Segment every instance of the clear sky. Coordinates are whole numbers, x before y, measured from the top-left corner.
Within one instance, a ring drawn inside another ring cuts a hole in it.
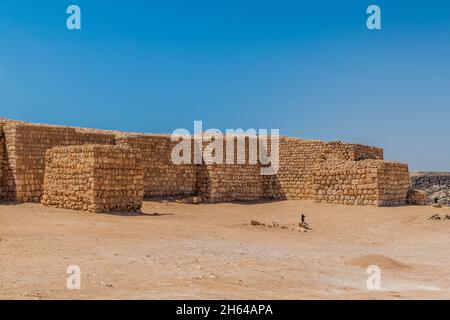
[[[277,1],[193,0],[136,1],[112,0],[41,0],[37,1],[0,0],[0,116],[28,121],[134,131],[157,132],[171,132],[178,127],[193,130],[193,120],[202,120],[204,128],[279,128],[282,135],[329,140],[341,140],[385,147],[385,158],[408,162],[411,170],[450,170],[450,1],[354,0]],[[380,5],[382,12],[382,30],[372,32],[366,28],[366,8],[371,4]],[[66,29],[66,9],[71,3],[81,6],[82,30]]]

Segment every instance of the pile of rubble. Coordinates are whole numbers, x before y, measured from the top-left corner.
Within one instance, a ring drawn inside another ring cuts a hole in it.
[[[427,174],[414,176],[411,178],[412,182],[412,187],[415,189],[425,191],[427,195],[430,202],[435,204],[450,205],[450,174],[445,174],[437,173],[435,174],[429,173]]]

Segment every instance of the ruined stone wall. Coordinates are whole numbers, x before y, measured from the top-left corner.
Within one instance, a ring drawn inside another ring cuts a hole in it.
[[[358,161],[358,160],[373,159],[380,159],[380,160],[384,159],[384,152],[382,148],[358,144],[350,144],[352,151],[350,158],[350,159]]]
[[[330,160],[326,160],[317,165],[312,176],[313,194],[313,198],[317,202],[321,202],[352,205],[376,205],[378,206],[406,204],[406,198],[410,183],[408,168],[406,164],[381,160],[342,161]]]
[[[279,170],[276,175],[264,176],[263,180],[264,186],[264,197],[275,199],[312,199],[314,195],[312,180],[312,175],[317,164],[324,160],[330,159],[345,161],[349,160],[354,161],[362,159],[382,159],[383,155],[383,150],[379,148],[340,142],[327,142],[315,140],[305,140],[296,138],[280,137],[279,144]],[[268,148],[270,149],[270,143]]]
[[[424,191],[427,195],[430,202],[434,204],[450,205],[450,174],[442,173],[427,173],[423,174],[416,175],[412,177],[412,188]]]
[[[190,195],[196,194],[196,175],[197,169],[195,165],[181,164],[183,165],[175,165],[171,159],[171,154],[172,148],[177,142],[171,141],[170,135],[164,135],[138,134],[132,135],[123,134],[115,136],[117,145],[130,146],[141,150],[143,159],[144,175],[145,198]]]
[[[221,145],[223,149],[222,157],[214,152],[211,153],[212,159],[203,157],[203,165],[197,167],[197,189],[198,195],[202,196],[205,201],[210,202],[245,201],[262,199],[263,195],[263,179],[257,157],[250,161],[250,152],[255,152],[257,156],[258,146],[257,139],[254,137],[243,136],[237,137],[224,137],[222,141],[215,144],[217,146]],[[203,145],[204,151],[208,146],[212,146],[213,139],[207,135],[204,135]],[[221,165],[210,161],[221,161]],[[227,145],[232,147],[232,149],[227,149]],[[205,152],[206,156],[210,154],[209,152]],[[229,158],[227,152],[230,151]]]
[[[171,135],[131,134],[117,134],[116,139],[117,145],[125,145],[140,149],[143,156],[143,163],[145,175],[144,180],[145,198],[158,197],[167,197],[189,195],[200,195],[207,201],[211,202],[241,200],[254,200],[262,197],[262,178],[259,172],[259,165],[248,165],[249,143],[248,137],[244,143],[244,154],[247,160],[245,164],[237,164],[238,156],[234,155],[234,164],[208,164],[208,160],[203,159],[202,164],[194,165],[194,140],[190,136],[191,146],[190,150],[191,156],[191,164],[185,164],[177,165],[172,162],[171,155],[172,149],[179,141],[171,141]],[[226,163],[226,140],[223,139],[223,155],[222,162]],[[238,146],[235,138],[234,144],[236,151]],[[207,142],[203,141],[203,147],[208,146]]]
[[[379,190],[379,201],[378,205],[384,206],[389,205],[402,205],[406,204],[406,198],[408,190],[411,188],[411,180],[409,174],[409,169],[407,164],[390,161],[386,161],[378,167],[379,184],[378,182]]]
[[[431,203],[431,202],[428,198],[427,192],[422,190],[413,189],[409,189],[407,194],[406,203],[412,205],[426,205]]]
[[[57,147],[47,150],[45,159],[46,163],[45,169],[44,190],[41,202],[45,205],[55,207],[97,212],[126,211],[137,211],[141,209],[144,191],[142,157],[139,150],[121,146],[103,145],[86,145],[81,146]]]
[[[327,142],[285,137],[280,137],[279,156],[279,172],[271,176],[262,176],[260,170],[263,166],[259,163],[249,163],[250,138],[245,138],[245,163],[237,163],[242,159],[234,155],[234,164],[226,164],[227,157],[226,150],[227,141],[224,141],[223,164],[211,164],[203,158],[203,164],[187,164],[177,165],[172,162],[171,155],[172,149],[179,141],[171,141],[171,136],[167,134],[140,134],[25,123],[0,119],[4,132],[3,164],[0,176],[0,193],[3,199],[22,202],[35,202],[41,200],[45,163],[45,152],[53,147],[62,146],[94,144],[126,146],[139,149],[142,155],[144,194],[146,198],[159,197],[193,195],[199,194],[210,202],[241,200],[252,200],[264,198],[275,199],[312,199],[334,201],[330,198],[317,198],[318,190],[341,190],[331,182],[325,186],[321,180],[327,172],[318,173],[326,162],[330,170],[337,170],[337,175],[349,165],[355,170],[367,163],[367,159],[383,159],[383,149],[363,145],[338,142]],[[338,202],[353,202],[344,200],[362,200],[363,205],[367,201],[377,205],[404,203],[404,187],[409,183],[404,174],[407,167],[392,165],[386,162],[377,162],[376,175],[378,189],[376,199],[369,197],[338,198]],[[364,196],[369,195],[370,188],[358,178],[352,179],[359,183]],[[369,172],[374,168],[360,168]],[[209,144],[203,140],[203,148]],[[237,150],[237,140],[233,143]],[[189,152],[193,153],[193,146]],[[343,187],[347,188],[346,181]]]
[[[25,202],[39,202],[42,194],[42,188],[44,175],[45,161],[45,153],[48,149],[58,146],[78,145],[89,144],[115,144],[114,138],[114,134],[106,134],[99,132],[68,127],[35,124],[14,122],[7,122],[4,127],[6,146],[5,150],[4,183],[5,189],[4,194],[4,198],[10,201]]]
[[[224,164],[222,165],[205,165],[199,167],[198,176],[198,194],[204,198],[208,202],[243,201],[262,199],[263,193],[263,180],[261,175],[259,166],[255,165],[230,165]]]

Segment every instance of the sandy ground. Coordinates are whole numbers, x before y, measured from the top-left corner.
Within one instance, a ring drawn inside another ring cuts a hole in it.
[[[131,216],[95,214],[66,210],[45,208],[38,204],[0,205],[0,299],[27,299],[286,299],[298,299],[437,298],[450,299],[450,220],[427,220],[433,213],[450,214],[450,208],[416,207],[412,206],[384,208],[316,204],[310,201],[288,201],[251,204],[240,203],[191,205],[172,202],[164,203],[156,202],[145,202],[142,215]],[[78,265],[81,269],[81,290],[69,290],[66,286],[66,270],[69,265]],[[374,263],[381,267],[381,290],[368,290],[366,267]],[[292,230],[302,211],[313,230],[305,233]],[[252,226],[250,220],[286,225],[288,229]]]

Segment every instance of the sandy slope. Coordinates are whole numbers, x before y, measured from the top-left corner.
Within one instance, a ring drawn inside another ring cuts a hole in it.
[[[317,204],[307,201],[284,201],[258,204],[210,204],[194,205],[173,203],[145,202],[143,215],[135,216],[103,215],[45,208],[38,204],[0,205],[0,298],[51,298],[89,299],[98,298],[191,299],[204,298],[265,298],[274,299],[335,298],[339,299],[360,298],[450,298],[450,220],[431,221],[426,219],[434,213],[450,214],[450,208],[414,207],[380,208]],[[377,263],[382,269],[382,291],[369,291],[366,287],[366,266]],[[66,267],[72,264],[80,265],[82,273],[82,290],[67,290],[66,285]],[[289,230],[298,219],[300,212],[304,212],[313,231],[304,233]],[[260,227],[249,225],[252,219],[267,223],[277,222],[289,229]]]

